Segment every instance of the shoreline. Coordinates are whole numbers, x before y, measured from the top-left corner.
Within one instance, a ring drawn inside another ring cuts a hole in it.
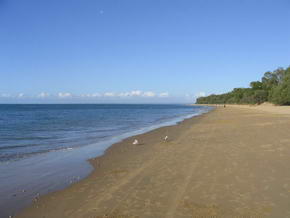
[[[96,149],[94,144],[91,146],[86,146],[67,151],[65,150],[51,152],[17,162],[17,165],[25,165],[26,167],[20,167],[15,176],[16,181],[23,170],[28,171],[30,176],[24,176],[28,179],[21,186],[17,185],[17,190],[11,189],[13,187],[6,186],[6,192],[3,191],[1,208],[8,208],[0,213],[0,217],[7,217],[16,213],[16,214],[26,208],[31,206],[35,197],[43,196],[60,191],[69,187],[73,184],[77,183],[85,179],[94,171],[94,167],[91,161],[91,159],[102,156],[109,150],[111,146],[121,143],[129,138],[144,134],[163,128],[177,125],[185,120],[190,119],[193,117],[200,116],[199,112],[187,116],[177,117],[174,119],[137,130],[115,137],[111,140],[102,143]],[[53,171],[55,173],[49,173],[53,176],[49,178],[47,183],[39,185],[35,177],[38,176],[38,170],[42,175],[43,173],[40,168],[49,171],[52,167],[41,163],[49,161],[55,167],[59,165],[57,168],[61,168],[62,170],[58,169]],[[32,163],[34,159],[42,165],[33,166],[32,170],[28,163]],[[55,178],[54,174],[62,171],[62,175],[59,179]],[[7,180],[7,184],[11,179],[9,175],[9,178],[4,180],[3,182]],[[14,171],[9,164],[10,172]],[[75,170],[71,170],[72,165]],[[205,111],[200,114],[207,112]],[[62,155],[64,155],[62,159]]]
[[[62,192],[69,192],[70,189],[74,189],[74,186],[81,186],[81,184],[90,178],[93,174],[97,174],[101,177],[103,172],[95,172],[102,167],[102,163],[105,159],[110,158],[110,154],[114,153],[114,155],[120,153],[125,152],[126,150],[134,148],[142,150],[144,148],[149,144],[154,144],[158,143],[163,142],[163,139],[166,134],[170,134],[169,142],[177,137],[183,130],[183,126],[189,126],[193,123],[210,113],[212,113],[215,109],[213,106],[211,110],[198,115],[194,115],[190,118],[186,118],[183,120],[171,125],[159,127],[155,129],[151,130],[147,132],[131,136],[128,137],[118,142],[111,145],[104,151],[102,155],[92,158],[85,160],[94,168],[88,175],[84,177],[80,180],[62,189],[50,192],[37,198],[37,201],[33,201],[29,206],[24,208],[15,214],[14,216],[18,217],[22,217],[22,212],[26,211],[35,206],[39,200],[44,200],[53,197],[54,195],[58,195]],[[153,139],[146,140],[146,143],[143,142],[145,137],[147,139],[157,135],[160,136],[157,140]],[[141,143],[138,145],[132,145],[133,139],[137,139]]]
[[[208,114],[213,112],[215,110],[213,107],[213,109],[209,111],[189,118],[185,118],[184,120],[180,121],[175,124],[166,126],[159,127],[155,129],[150,130],[150,131],[128,137],[124,139],[119,142],[115,143],[108,147],[102,155],[92,158],[88,159],[87,161],[94,167],[93,171],[97,169],[100,165],[99,162],[102,158],[106,158],[104,156],[108,155],[113,152],[113,153],[121,150],[125,150],[127,149],[123,147],[125,146],[130,147],[142,146],[146,146],[146,144],[154,144],[163,142],[164,138],[160,137],[155,137],[158,139],[154,140],[148,140],[144,143],[144,138],[145,138],[157,135],[164,136],[169,135],[171,131],[176,131],[173,135],[172,133],[171,136],[169,140],[174,140],[180,133],[179,131],[178,133],[177,127],[179,126],[178,130],[179,128],[180,130],[180,125],[184,125],[192,122],[196,122],[196,120],[200,119]],[[136,145],[131,144],[136,138],[140,144]]]
[[[30,207],[19,213],[16,217],[30,218],[37,217],[92,217],[96,218],[107,217],[213,217],[288,217],[290,213],[289,203],[290,199],[290,175],[287,167],[290,163],[287,153],[290,151],[288,132],[284,130],[290,127],[290,119],[289,115],[276,114],[240,107],[232,107],[222,108],[218,107],[209,113],[186,120],[175,126],[163,127],[137,136],[131,137],[110,147],[103,156],[89,160],[95,169],[87,178],[61,191],[49,194],[42,197]],[[136,138],[142,143],[137,146],[132,145],[132,138]],[[163,143],[162,139],[165,134],[169,135],[171,141]]]

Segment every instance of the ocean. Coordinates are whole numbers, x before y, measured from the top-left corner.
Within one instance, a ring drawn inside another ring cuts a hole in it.
[[[111,145],[128,137],[146,132],[164,126],[173,125],[187,118],[208,112],[212,108],[203,106],[175,105],[150,105],[92,104],[75,104],[19,105],[0,105],[0,216],[9,215],[29,204],[35,195],[43,194],[63,188],[85,177],[91,172],[92,168],[85,160],[100,155]]]
[[[15,161],[24,158],[42,153],[66,149],[73,149],[78,147],[100,142],[105,141],[123,134],[161,125],[167,122],[184,119],[186,117],[204,112],[205,107],[193,107],[181,105],[84,105],[0,105],[0,162]]]

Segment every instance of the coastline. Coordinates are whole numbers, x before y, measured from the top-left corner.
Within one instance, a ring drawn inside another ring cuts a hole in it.
[[[19,213],[17,217],[142,217],[179,217],[196,215],[206,217],[212,216],[233,217],[249,216],[256,217],[284,217],[290,214],[288,207],[290,196],[290,176],[287,167],[289,161],[286,155],[290,150],[287,144],[289,140],[287,132],[282,130],[290,126],[290,120],[288,116],[274,114],[259,110],[251,110],[241,107],[218,108],[206,114],[188,119],[174,126],[160,128],[137,136],[131,137],[110,147],[103,156],[89,160],[95,169],[87,178],[63,190],[42,197],[30,207]],[[137,146],[131,144],[135,137],[142,143]],[[171,141],[167,142],[161,141],[164,135],[169,135]]]
[[[101,163],[111,161],[113,155],[114,161],[118,161],[117,156],[129,150],[135,152],[137,156],[138,153],[144,151],[144,149],[152,149],[151,145],[155,145],[159,143],[163,143],[163,139],[165,135],[170,135],[169,142],[173,140],[181,134],[184,130],[184,128],[190,127],[193,123],[197,122],[209,113],[211,113],[215,110],[214,107],[210,111],[198,115],[194,115],[190,117],[171,125],[159,127],[150,131],[132,136],[130,136],[120,141],[121,142],[114,143],[106,149],[102,155],[92,158],[88,159],[87,162],[94,168],[87,176],[76,182],[67,187],[40,196],[41,201],[42,200],[50,198],[54,198],[54,195],[58,195],[62,192],[68,192],[76,186],[79,187],[83,185],[81,184],[91,177],[103,177],[102,173],[107,169],[102,168],[105,166]],[[18,216],[22,217],[23,211],[29,210],[35,206],[37,208],[36,204],[40,198],[37,198],[37,201],[33,201],[30,206],[26,207],[15,215],[17,218]],[[137,138],[141,145],[132,145],[132,141]],[[147,146],[150,145],[150,147]]]
[[[78,182],[84,179],[90,175],[94,169],[90,159],[104,155],[111,146],[129,138],[159,129],[160,128],[178,125],[180,122],[205,113],[210,109],[205,108],[195,111],[191,114],[176,117],[172,119],[163,120],[159,123],[149,126],[145,126],[114,137],[112,139],[74,149],[54,151],[46,153],[11,163],[3,164],[0,169],[2,173],[2,185],[0,211],[0,217],[7,217],[18,213],[18,212],[31,205],[35,197],[44,196],[67,188],[73,184]],[[20,176],[22,181],[17,182]]]

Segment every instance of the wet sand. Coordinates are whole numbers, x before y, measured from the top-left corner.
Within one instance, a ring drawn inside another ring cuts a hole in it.
[[[220,107],[207,114],[187,120],[176,126],[166,127],[129,139],[114,145],[101,157],[90,160],[95,169],[89,177],[61,191],[44,196],[39,199],[30,207],[21,212],[17,217],[38,218],[44,217],[53,218],[74,217],[79,218],[84,217],[88,218],[115,217],[121,218],[138,217],[165,217],[169,218],[178,217],[224,217],[228,218],[241,217],[290,217],[290,113],[281,114],[268,112],[241,107]],[[131,145],[136,137],[142,144],[138,145]],[[168,143],[162,140],[166,134],[170,137]]]

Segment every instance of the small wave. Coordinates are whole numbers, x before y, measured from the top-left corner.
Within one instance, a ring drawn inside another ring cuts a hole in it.
[[[38,144],[30,144],[28,145],[17,145],[3,146],[0,147],[0,150],[14,149],[17,148],[15,149],[20,148],[25,148],[30,147],[41,146]]]
[[[43,154],[51,152],[64,151],[70,151],[74,149],[75,148],[69,147],[65,148],[63,148],[47,150],[36,151],[32,152],[22,153],[4,154],[0,154],[0,163],[5,163],[13,161],[16,161],[20,159],[27,158],[31,157],[31,156],[39,154]]]
[[[52,137],[2,137],[1,140],[6,140],[10,141],[14,140],[12,141],[16,140],[14,141],[27,140],[45,140],[54,138]]]
[[[0,138],[0,149],[1,151],[0,158],[12,159],[29,156],[34,154],[65,150],[69,151],[75,148],[81,147],[97,143],[108,144],[113,140],[114,144],[117,138],[117,140],[126,138],[135,135],[144,133],[161,127],[174,125],[188,118],[208,112],[211,109],[204,107],[194,107],[193,111],[190,108],[184,111],[177,111],[177,114],[171,113],[171,111],[166,111],[161,115],[162,110],[152,114],[150,113],[144,113],[149,119],[138,119],[139,115],[136,111],[132,111],[137,114],[125,113],[131,115],[121,119],[116,115],[116,120],[112,121],[111,114],[108,115],[108,122],[111,121],[111,126],[100,125],[104,123],[97,124],[100,126],[93,126],[89,125],[85,127],[81,125],[80,127],[71,125],[72,130],[63,127],[61,128],[58,127],[53,137],[47,137],[48,134],[35,134],[35,136],[16,137],[20,135],[13,137],[8,136]],[[153,109],[159,109],[152,106],[149,107]],[[67,131],[58,131],[62,129]],[[38,127],[35,131],[39,131]]]

